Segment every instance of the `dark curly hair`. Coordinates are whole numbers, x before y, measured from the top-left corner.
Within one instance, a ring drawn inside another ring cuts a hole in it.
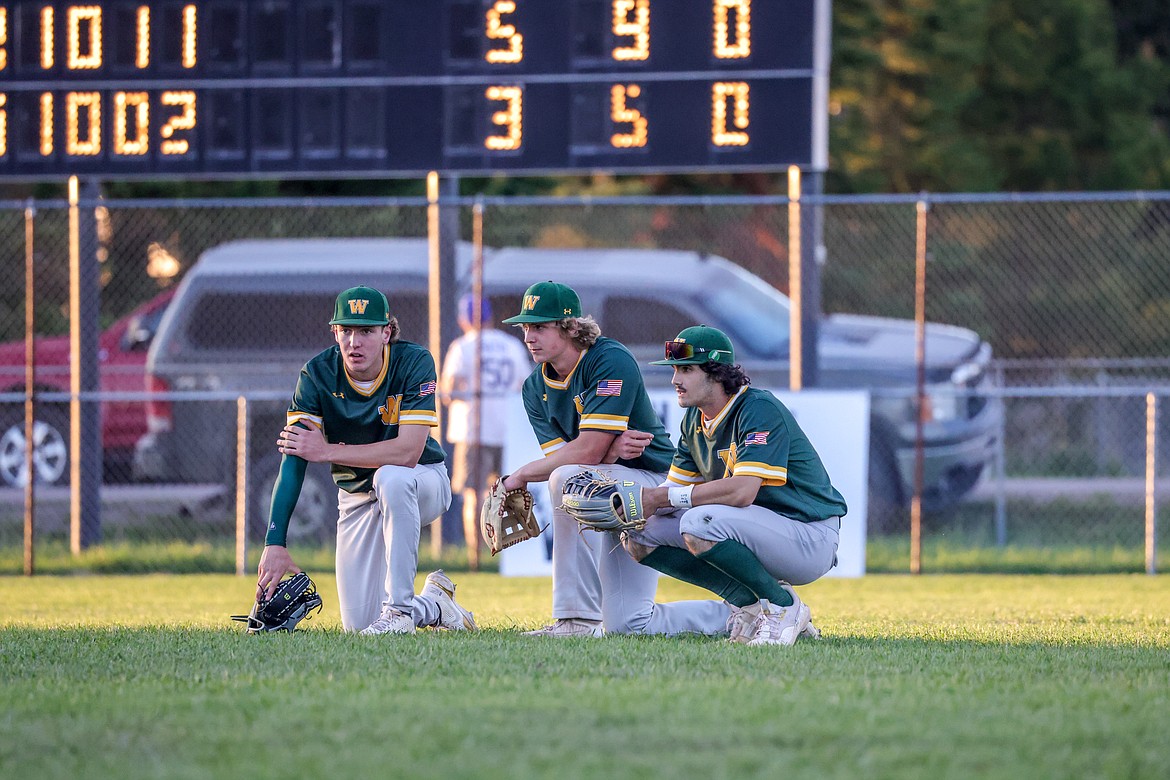
[[[735,394],[740,388],[750,384],[750,379],[739,364],[731,365],[709,361],[700,365],[701,369],[715,381],[720,383],[725,393],[730,396]]]

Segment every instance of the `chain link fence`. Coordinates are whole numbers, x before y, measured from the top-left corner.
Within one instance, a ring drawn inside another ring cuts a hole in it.
[[[1146,560],[1154,505],[1165,496],[1166,437],[1147,429],[1170,375],[1170,192],[1108,195],[807,197],[802,207],[819,211],[823,232],[816,268],[821,292],[819,385],[870,390],[874,409],[870,441],[869,569],[906,571],[916,414],[927,420],[923,570],[1132,571],[1165,567],[1166,559]],[[248,538],[261,540],[276,435],[300,364],[330,343],[326,321],[337,290],[370,277],[386,291],[407,339],[428,343],[428,202],[418,199],[301,199],[175,202],[112,200],[80,204],[95,234],[100,292],[99,389],[84,397],[101,402],[100,531],[89,541],[95,549],[193,548],[214,567],[232,568],[238,498],[245,495]],[[788,386],[789,201],[781,198],[482,199],[485,291],[499,319],[514,310],[526,285],[549,277],[574,285],[606,334],[627,343],[644,364],[681,328],[701,320],[730,331],[755,385],[780,388]],[[45,557],[70,547],[70,204],[50,201],[0,203],[0,262],[9,281],[0,296],[0,569],[21,571],[26,490],[24,268],[31,249],[37,342],[34,448],[36,547]],[[208,250],[226,245],[248,249],[218,272],[243,279],[188,314],[169,311],[175,290]],[[330,546],[335,494],[325,470],[311,469],[293,526],[294,544]],[[925,310],[927,327],[925,408],[919,410],[915,380],[916,212],[926,200]],[[469,287],[473,200],[443,201],[457,248],[447,256],[458,291]],[[162,322],[192,322],[189,337],[150,346]],[[248,452],[247,489],[236,491],[236,451]],[[246,443],[240,451],[237,401],[247,399]],[[648,385],[664,387],[670,374],[647,369]]]

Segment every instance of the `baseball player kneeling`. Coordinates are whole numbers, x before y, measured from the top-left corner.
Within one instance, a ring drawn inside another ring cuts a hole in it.
[[[733,606],[728,625],[731,641],[757,645],[793,645],[799,637],[819,638],[808,608],[791,587],[815,581],[835,566],[841,518],[848,511],[842,495],[835,489],[815,449],[784,404],[768,391],[749,387],[749,379],[735,362],[733,347],[725,333],[703,325],[685,329],[665,345],[666,358],[653,364],[673,366],[673,384],[684,413],[680,439],[664,486],[642,489],[640,511],[647,520],[642,528],[625,533],[625,548],[642,564],[714,592]]]

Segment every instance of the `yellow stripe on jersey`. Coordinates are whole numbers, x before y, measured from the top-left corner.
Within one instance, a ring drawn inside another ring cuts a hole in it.
[[[323,421],[322,417],[298,411],[289,411],[286,415],[286,424],[291,425],[299,421],[308,423],[319,429],[323,429]]]
[[[582,351],[572,369],[561,379],[553,379],[548,376],[549,363],[545,363],[541,364],[541,374],[547,386],[559,390],[563,390],[567,388],[572,377],[588,349]]]
[[[700,473],[684,470],[672,465],[667,476],[667,480],[676,484],[687,485],[701,484],[705,481]]]
[[[558,438],[548,442],[542,443],[540,445],[543,455],[547,456],[558,450],[567,443],[561,438]]]
[[[438,425],[438,421],[437,412],[426,410],[410,410],[400,412],[399,420],[399,424],[408,425],[425,425],[434,427]]]
[[[579,426],[580,429],[593,429],[622,432],[628,428],[629,416],[601,414],[589,414],[582,416]]]
[[[776,486],[781,486],[787,483],[787,469],[758,462],[737,462],[732,473],[736,476],[752,476],[764,480],[764,484]]]
[[[343,369],[346,378],[350,386],[359,394],[365,397],[370,397],[377,389],[381,384],[387,373],[390,361],[390,345],[383,346],[382,365],[379,373],[376,378],[369,383],[365,382],[360,382],[349,375],[347,370]],[[368,389],[363,389],[363,386],[368,387]]]

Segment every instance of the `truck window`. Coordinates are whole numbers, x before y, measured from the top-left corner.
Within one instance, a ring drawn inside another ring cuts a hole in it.
[[[187,342],[195,349],[211,351],[293,351],[308,352],[328,346],[330,339],[328,324],[336,294],[319,293],[206,292],[193,307],[187,327]]]
[[[641,296],[609,296],[604,304],[601,322],[603,335],[613,338],[632,348],[637,345],[658,345],[660,352],[662,343],[673,338],[683,328],[697,324],[693,315],[659,299]]]
[[[235,291],[205,292],[195,305],[187,327],[187,341],[193,349],[212,351],[259,351],[312,353],[329,346],[332,340],[327,323],[332,312],[336,293],[270,293]],[[427,298],[422,293],[399,293],[388,296],[392,315],[398,317],[403,339],[425,343],[427,335]]]
[[[737,348],[755,356],[766,358],[783,358],[787,353],[789,338],[789,321],[790,311],[787,299],[776,291],[749,284],[733,284],[703,290],[702,300],[706,308],[714,314],[721,324],[714,322],[708,324],[725,329]]]

